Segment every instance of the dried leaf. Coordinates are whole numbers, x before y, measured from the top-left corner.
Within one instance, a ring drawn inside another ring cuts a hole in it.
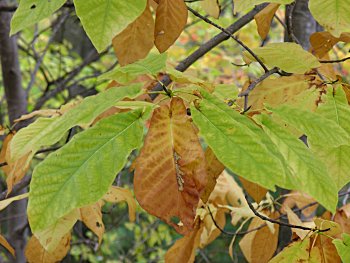
[[[314,221],[317,228],[321,230],[328,229],[329,227],[329,230],[324,232],[323,233],[329,236],[336,236],[343,232],[340,225],[337,223],[332,221],[326,220],[319,218],[315,218]]]
[[[99,244],[101,244],[104,232],[105,232],[105,228],[102,219],[101,204],[97,203],[92,205],[80,208],[80,219],[92,232],[96,234],[99,240]]]
[[[128,27],[115,37],[112,41],[114,50],[118,58],[119,63],[123,66],[134,62],[140,59],[145,58],[154,45],[154,22],[152,14],[148,4],[145,10],[132,24],[131,22]]]
[[[279,7],[281,5],[279,4],[271,3],[257,14],[254,17],[256,24],[257,24],[258,32],[260,36],[263,40],[267,37],[270,30],[270,26],[275,13]]]
[[[258,203],[259,203],[266,197],[266,193],[269,191],[265,188],[264,188],[257,184],[249,181],[242,177],[239,177],[240,180],[244,188],[249,195]]]
[[[295,225],[302,226],[304,225],[302,221],[300,219],[289,207],[285,206],[284,205],[284,210],[287,214],[288,219],[289,223]],[[300,229],[294,228],[290,229],[301,239],[304,239],[309,233],[310,232]]]
[[[338,254],[335,246],[332,242],[332,239],[326,236],[320,235],[318,235],[315,243],[315,247],[319,249],[321,258],[321,261],[319,262],[326,263],[341,263],[341,260]]]
[[[14,249],[2,235],[0,235],[0,244],[9,251],[12,256],[15,257],[15,251]]]
[[[206,170],[204,156],[199,140],[190,120],[187,115],[185,106],[181,98],[172,98],[169,109],[168,105],[164,105],[154,111],[151,121],[150,127],[142,149],[136,164],[134,182],[134,188],[136,197],[142,207],[151,214],[157,216],[171,225],[180,233],[185,234],[192,230],[194,221],[195,213],[199,200],[201,194],[206,184]]]
[[[350,42],[350,33],[342,33],[339,38],[333,36],[333,35],[326,31],[322,32],[317,32],[313,33],[310,37],[310,43],[312,47],[314,54],[315,54],[320,58],[324,57],[333,47],[333,46],[339,42],[343,42],[348,43]]]
[[[159,4],[156,11],[155,30],[155,44],[158,50],[162,53],[166,51],[177,39],[180,35],[185,27],[187,22],[188,13],[186,5],[183,0],[159,0]]]
[[[302,210],[302,212],[306,217],[310,217],[316,211],[318,204],[314,202],[316,201],[307,195],[296,191],[292,191],[288,196],[283,203],[284,206],[289,206],[287,207],[292,208],[295,206],[299,208],[306,208]]]

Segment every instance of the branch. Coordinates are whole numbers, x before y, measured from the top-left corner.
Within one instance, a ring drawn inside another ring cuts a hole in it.
[[[17,10],[18,6],[16,5],[13,5],[9,6],[1,6],[0,8],[0,12],[15,12]],[[74,6],[74,4],[72,3],[65,3],[63,6],[63,7],[68,8],[73,8]]]
[[[350,59],[350,57],[346,57],[346,58],[335,60],[319,60],[320,63],[340,63],[346,61]]]

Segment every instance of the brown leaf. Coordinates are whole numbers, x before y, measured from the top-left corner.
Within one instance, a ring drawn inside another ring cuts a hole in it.
[[[260,36],[263,40],[265,40],[270,30],[270,26],[275,13],[279,7],[281,5],[279,4],[271,3],[257,14],[254,17],[255,21],[257,25],[258,32]]]
[[[312,47],[313,51],[313,53],[319,57],[320,58],[324,57],[333,47],[333,46],[339,42],[343,42],[348,43],[350,42],[350,33],[342,33],[340,37],[338,38],[333,36],[333,35],[326,31],[322,32],[317,32],[311,35],[310,39],[310,43]]]
[[[134,62],[141,59],[145,58],[154,45],[154,29],[155,27],[153,17],[149,6],[148,4],[145,10],[133,23],[131,23],[128,27],[115,37],[112,42],[114,50],[118,58],[119,63],[123,66]]]
[[[0,235],[0,244],[9,251],[12,256],[15,257],[15,251],[14,249],[2,235]]]
[[[32,236],[28,242],[25,252],[25,255],[29,263],[54,263],[59,262],[65,257],[68,252],[70,248],[71,233],[67,233],[61,240],[60,242],[54,251],[50,253],[46,251],[35,236]]]
[[[344,233],[350,234],[350,204],[347,204],[338,210],[335,215],[334,220],[336,222],[341,226]]]
[[[260,203],[265,197],[268,190],[255,183],[249,181],[242,177],[239,177],[240,180],[244,188],[249,195],[258,203]]]
[[[177,39],[185,28],[187,21],[188,13],[186,5],[183,0],[159,0],[159,4],[156,11],[155,30],[154,34],[155,40],[155,44],[158,50],[162,53],[166,51]]]
[[[217,159],[214,153],[210,147],[208,147],[205,152],[205,156],[207,171],[207,183],[202,195],[201,196],[202,201],[205,203],[207,202],[209,197],[211,193],[214,189],[216,184],[217,179],[223,171],[225,168],[223,164]]]
[[[80,208],[80,219],[85,225],[87,227],[94,233],[96,234],[99,240],[99,244],[101,244],[104,232],[105,232],[105,228],[102,219],[101,205],[100,203],[96,203],[96,204],[91,205]]]
[[[318,235],[315,243],[315,247],[319,249],[320,253],[321,260],[323,260],[319,262],[326,263],[341,263],[341,260],[335,247],[333,243],[332,244],[332,239],[322,235]]]
[[[289,207],[285,206],[284,209],[284,210],[287,214],[288,220],[290,224],[301,226],[306,226],[300,219]],[[295,228],[291,228],[292,232],[296,234],[300,239],[304,239],[305,237],[309,235],[309,232],[301,229]]]
[[[277,248],[278,241],[279,225],[275,224],[274,227],[275,230],[273,234],[268,227],[264,227],[256,231],[246,234],[240,242],[239,245],[245,257],[249,263],[263,263],[267,262],[271,259],[275,252]],[[253,229],[265,224],[265,222],[259,218],[253,218],[249,226],[248,230]]]
[[[141,152],[136,163],[134,181],[134,188],[136,197],[142,207],[151,214],[157,216],[171,225],[180,233],[185,234],[192,230],[196,211],[200,196],[206,184],[206,171],[204,153],[201,147],[199,140],[190,120],[187,115],[185,106],[181,98],[173,98],[169,106],[163,105],[155,110],[152,117],[150,127]]]
[[[284,201],[282,206],[287,206],[292,209],[295,205],[298,208],[303,208],[307,206],[309,206],[301,211],[306,217],[310,217],[316,210],[318,206],[318,203],[312,204],[316,201],[314,199],[307,195],[296,191],[292,191]],[[282,212],[284,212],[283,207],[282,208]]]

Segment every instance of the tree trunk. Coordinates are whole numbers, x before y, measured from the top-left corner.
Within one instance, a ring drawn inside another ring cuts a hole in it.
[[[9,37],[11,16],[11,13],[7,12],[0,12],[0,52],[2,71],[3,83],[5,90],[5,94],[6,98],[8,115],[11,126],[14,120],[23,114],[25,114],[27,110],[27,102],[26,93],[22,86],[21,72],[19,63],[16,36]],[[12,259],[14,263],[22,263],[26,262],[24,254],[24,250],[26,243],[26,239],[25,230],[27,225],[26,208],[26,201],[22,200],[9,207],[7,211],[12,219],[8,221],[8,233],[9,240],[16,252],[16,259]],[[7,5],[8,1],[0,1],[0,7]]]

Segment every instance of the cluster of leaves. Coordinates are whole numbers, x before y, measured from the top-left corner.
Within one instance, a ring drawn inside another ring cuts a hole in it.
[[[84,28],[97,50],[101,52],[112,43],[121,66],[99,77],[112,82],[105,91],[80,101],[65,105],[57,110],[38,111],[20,118],[24,120],[37,116],[37,120],[17,133],[8,135],[1,151],[0,160],[7,163],[3,168],[7,176],[8,193],[23,179],[35,154],[42,148],[56,144],[76,125],[84,129],[65,145],[45,158],[33,171],[29,194],[7,199],[1,203],[2,209],[14,201],[28,197],[28,218],[33,235],[26,249],[28,262],[55,262],[61,260],[69,251],[72,227],[80,219],[102,241],[104,230],[101,208],[106,202],[128,202],[130,221],[135,219],[136,202],[129,190],[112,186],[115,177],[127,163],[129,155],[136,150],[139,154],[132,166],[134,170],[134,192],[139,205],[150,214],[158,217],[184,236],[169,249],[165,256],[166,262],[193,262],[197,248],[202,248],[217,239],[226,223],[226,214],[232,214],[232,224],[241,229],[249,221],[248,232],[239,244],[248,262],[267,262],[274,256],[278,241],[279,225],[270,223],[285,216],[296,227],[294,241],[274,258],[270,262],[327,262],[328,257],[349,262],[349,230],[345,223],[350,217],[348,205],[337,211],[338,191],[349,182],[350,127],[349,86],[330,68],[319,62],[338,41],[349,42],[346,31],[350,28],[345,1],[332,0],[326,1],[310,0],[310,10],[319,23],[329,30],[312,35],[313,53],[305,51],[295,43],[273,43],[244,52],[243,57],[247,63],[258,62],[268,68],[265,79],[257,83],[249,83],[241,90],[228,90],[227,86],[215,85],[176,71],[166,64],[166,51],[180,35],[187,22],[187,7],[183,0],[84,1],[74,0],[74,6]],[[65,0],[40,1],[22,0],[12,20],[12,34],[52,14],[64,4]],[[302,208],[296,197],[306,194],[330,212],[310,222],[302,222],[291,208],[296,205]],[[293,1],[276,0],[255,17],[261,38],[266,38],[272,18],[280,4],[288,4]],[[266,191],[276,191],[276,186],[297,191],[284,201],[280,210],[274,208],[277,202]],[[208,14],[217,18],[221,10],[217,0],[201,3]],[[248,9],[264,1],[235,0],[236,12]],[[255,200],[256,204],[248,203],[245,194],[225,168],[241,178],[243,186]],[[174,84],[166,88],[157,77],[160,73],[169,75]],[[163,92],[152,92],[153,85],[144,79],[158,82],[163,88]],[[154,101],[144,99],[150,94],[158,94]],[[154,44],[161,54],[149,53]],[[307,145],[298,138],[307,135]],[[280,73],[281,77],[270,77],[273,73]],[[11,249],[4,239],[0,242]],[[299,227],[311,230],[306,232]]]

